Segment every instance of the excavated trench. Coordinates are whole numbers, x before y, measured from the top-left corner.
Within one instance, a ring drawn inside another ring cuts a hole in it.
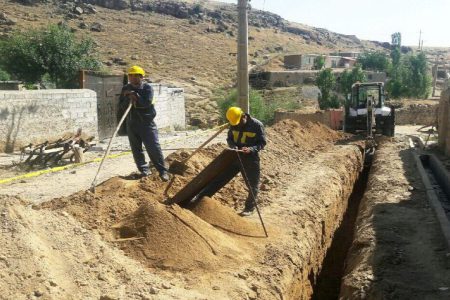
[[[357,178],[354,182],[348,197],[336,201],[341,202],[336,206],[340,205],[347,208],[337,212],[333,220],[330,220],[330,227],[336,226],[335,232],[327,232],[323,229],[322,238],[315,241],[318,244],[313,247],[319,250],[313,255],[318,255],[317,265],[312,264],[308,265],[309,269],[308,275],[302,274],[303,269],[292,277],[292,284],[287,293],[283,294],[282,299],[339,299],[341,280],[344,274],[346,258],[353,241],[353,236],[355,225],[357,219],[359,206],[366,189],[372,163],[373,152],[366,159],[362,171],[346,169],[350,173],[354,172],[358,173]],[[328,248],[317,246],[326,244],[326,238],[330,239]],[[326,254],[322,257],[318,254],[322,251]],[[310,258],[314,263],[314,259]],[[346,188],[344,183],[344,190]],[[310,282],[305,283],[306,280]]]
[[[367,186],[371,165],[371,160],[365,166],[354,186],[352,193],[348,200],[348,207],[341,224],[335,233],[331,246],[328,250],[325,258],[323,262],[321,270],[314,285],[312,299],[316,300],[329,299],[339,299],[341,280],[344,274],[345,265],[345,261],[353,240],[355,223],[358,215],[359,205],[363,197]]]

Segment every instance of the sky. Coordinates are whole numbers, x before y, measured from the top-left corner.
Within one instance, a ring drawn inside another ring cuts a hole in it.
[[[255,8],[273,12],[290,21],[296,22],[315,27],[325,28],[336,33],[356,35],[359,39],[391,42],[391,34],[399,31],[402,35],[402,45],[413,46],[418,46],[420,31],[422,31],[422,37],[425,47],[450,47],[450,35],[446,29],[450,28],[450,24],[446,22],[450,11],[450,0],[345,0],[341,1],[323,0],[251,0],[250,4]],[[221,0],[217,2],[237,3],[237,0]]]

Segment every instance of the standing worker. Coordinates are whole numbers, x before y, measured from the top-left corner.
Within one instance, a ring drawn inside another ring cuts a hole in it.
[[[259,151],[265,147],[266,143],[265,133],[263,124],[258,120],[243,112],[241,108],[237,107],[231,107],[227,110],[226,117],[230,124],[227,140],[228,146],[232,149],[237,150],[238,159],[234,162],[216,178],[209,183],[191,202],[195,202],[205,196],[211,197],[224,186],[240,172],[242,173],[246,184],[249,190],[244,209],[240,214],[242,216],[250,216],[254,211],[259,189],[260,173],[260,164]]]
[[[133,158],[142,177],[150,175],[151,173],[149,166],[146,162],[142,144],[144,145],[152,163],[159,173],[160,178],[164,181],[169,181],[169,175],[164,162],[164,159],[158,138],[158,131],[154,119],[156,115],[156,111],[153,102],[153,87],[148,83],[143,81],[146,72],[139,66],[133,66],[128,69],[128,83],[122,89],[119,105],[121,107],[127,107],[131,100],[132,106],[131,110],[126,119],[126,127],[131,149],[133,154]]]

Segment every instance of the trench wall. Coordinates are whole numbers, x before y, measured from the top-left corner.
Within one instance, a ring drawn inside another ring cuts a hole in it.
[[[97,97],[95,92],[90,90],[84,89],[68,90],[61,89],[59,90],[39,90],[17,91],[0,91],[0,152],[10,152],[14,149],[32,142],[41,142],[51,139],[57,139],[66,133],[75,133],[80,126],[85,134],[96,136],[98,131],[97,124]]]
[[[285,206],[289,208],[290,215],[278,221],[279,227],[291,228],[294,236],[284,238],[285,243],[290,243],[287,247],[281,251],[287,259],[278,261],[276,266],[281,266],[280,287],[282,297],[273,299],[311,299],[316,282],[328,250],[332,243],[336,231],[340,226],[348,206],[348,200],[352,192],[355,183],[362,168],[363,160],[361,150],[355,146],[343,146],[340,151],[320,154],[302,167],[303,171],[297,175],[303,180],[296,182],[292,182],[286,198],[280,199]],[[318,170],[316,173],[311,173],[312,168]]]
[[[275,122],[288,119],[296,121],[303,125],[309,122],[317,122],[325,125],[333,129],[342,129],[343,110],[328,110],[326,111],[318,111],[314,113],[289,112],[275,112]]]
[[[438,121],[438,126],[439,146],[446,155],[450,155],[450,89],[448,89],[441,93],[439,108]]]

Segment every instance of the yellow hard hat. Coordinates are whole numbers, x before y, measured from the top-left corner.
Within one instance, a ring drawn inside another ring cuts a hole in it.
[[[145,76],[145,72],[144,69],[138,66],[133,66],[129,68],[127,74],[129,75],[134,74],[138,74],[144,76]]]
[[[231,107],[227,110],[226,115],[226,117],[229,122],[232,126],[238,125],[244,112],[243,112],[241,108],[237,107]]]

